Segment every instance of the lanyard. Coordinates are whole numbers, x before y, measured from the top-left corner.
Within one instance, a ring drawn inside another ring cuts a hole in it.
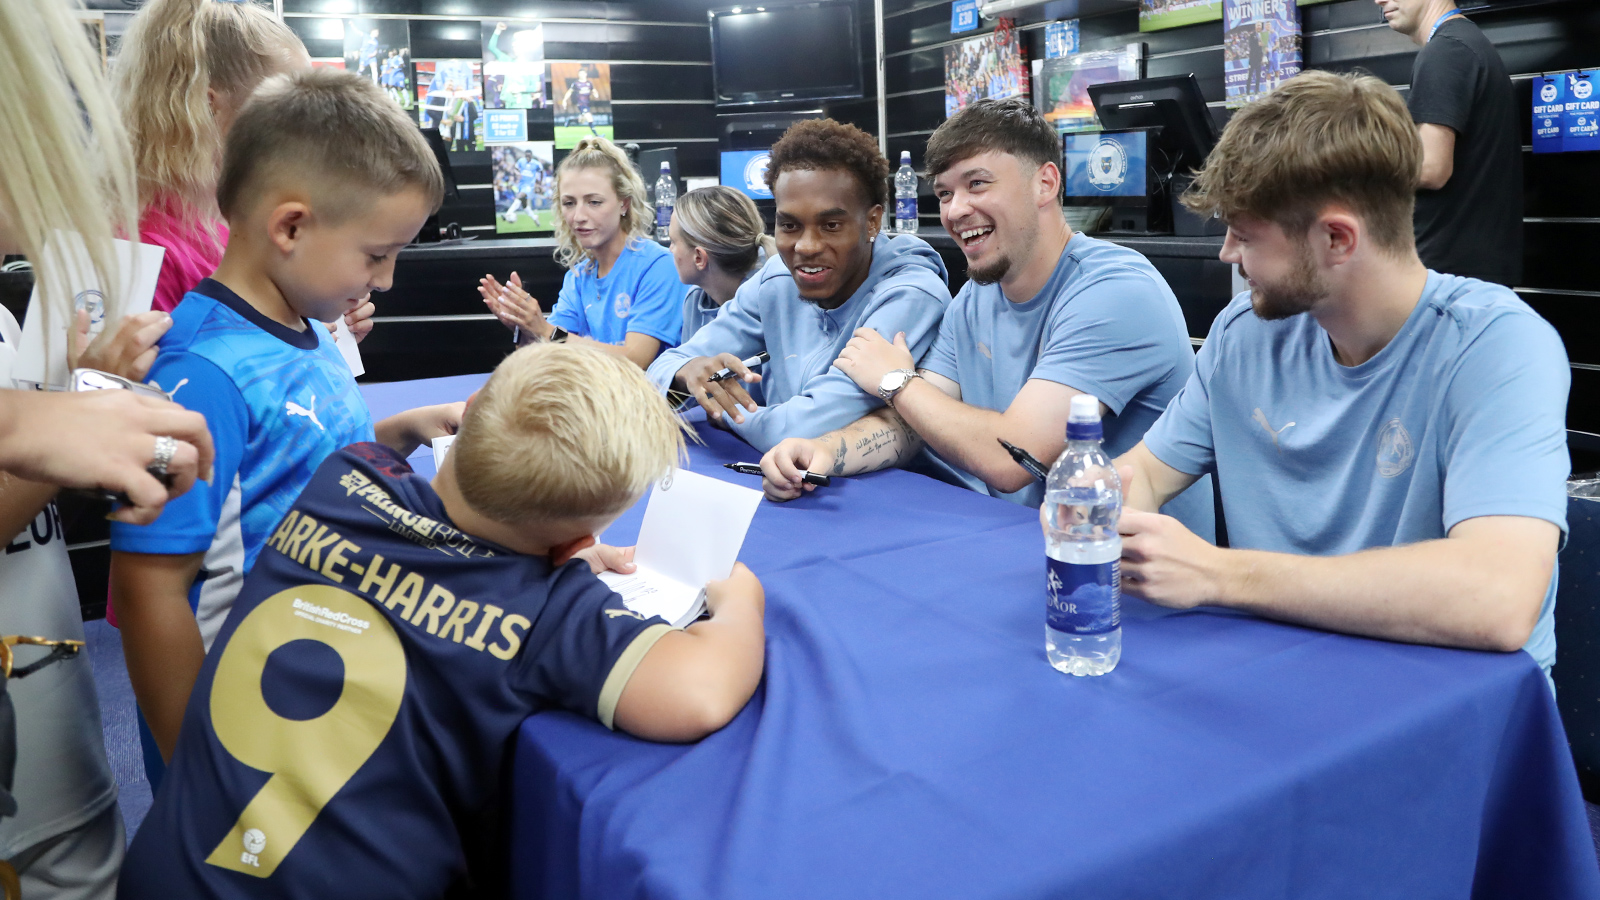
[[[1445,22],[1453,17],[1463,15],[1460,9],[1452,9],[1439,16],[1434,23],[1429,34],[1429,40],[1430,42]]]

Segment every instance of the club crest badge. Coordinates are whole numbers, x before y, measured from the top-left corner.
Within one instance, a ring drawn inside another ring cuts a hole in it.
[[[1089,154],[1088,167],[1088,179],[1091,185],[1098,190],[1108,192],[1116,190],[1125,182],[1128,172],[1128,158],[1125,150],[1120,143],[1109,140],[1101,140]]]

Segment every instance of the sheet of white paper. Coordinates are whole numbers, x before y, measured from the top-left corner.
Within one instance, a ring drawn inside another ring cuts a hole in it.
[[[625,576],[608,573],[600,577],[625,597],[629,608],[646,615],[656,615],[675,623],[695,604],[706,582],[729,577],[752,519],[762,499],[760,492],[686,470],[674,469],[669,480],[652,488],[637,541],[635,575]],[[634,592],[635,600],[628,601],[629,591]]]
[[[68,381],[67,338],[74,316],[65,316],[53,310],[49,318],[49,334],[45,333],[41,282],[36,282],[24,323],[13,373],[14,379],[65,388]],[[103,302],[96,303],[103,295],[103,287],[93,269],[81,236],[70,232],[54,232],[43,251],[43,264],[65,274],[65,282],[73,293],[75,303],[88,305],[91,311],[91,335],[97,334],[107,323]],[[161,247],[118,240],[114,242],[122,283],[122,315],[132,315],[150,310],[165,249]]]
[[[455,435],[446,435],[432,439],[431,444],[436,469],[442,467],[445,458],[455,439]]]
[[[336,340],[336,344],[350,369],[353,377],[361,377],[364,373],[364,364],[361,357],[358,344],[350,330],[343,316],[335,320],[335,329],[334,336]]]

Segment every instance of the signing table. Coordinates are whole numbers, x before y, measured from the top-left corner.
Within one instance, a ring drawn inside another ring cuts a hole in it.
[[[767,675],[752,702],[728,727],[694,746],[652,745],[560,711],[530,717],[516,737],[510,843],[514,895],[529,898],[1296,898],[1588,898],[1600,896],[1600,873],[1560,722],[1543,676],[1528,656],[1419,647],[1334,635],[1212,610],[1172,613],[1126,599],[1123,661],[1111,675],[1087,680],[1055,673],[1044,660],[1043,543],[1035,511],[894,470],[835,482],[792,503],[761,505],[740,555],[767,588]],[[417,404],[464,398],[483,376],[366,387],[375,417]],[[760,481],[722,469],[722,462],[760,458],[739,440],[701,425],[689,468],[755,488]],[[631,543],[642,515],[642,503],[605,533],[608,543]]]

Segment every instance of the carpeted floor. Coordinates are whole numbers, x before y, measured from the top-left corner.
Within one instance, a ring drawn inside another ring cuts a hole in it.
[[[117,630],[101,620],[86,623],[89,654],[93,662],[99,694],[107,751],[120,788],[120,804],[129,840],[148,811],[152,800],[150,787],[145,777],[133,695],[125,667],[120,636]],[[1600,806],[1588,803],[1587,808],[1591,830],[1600,857]]]

